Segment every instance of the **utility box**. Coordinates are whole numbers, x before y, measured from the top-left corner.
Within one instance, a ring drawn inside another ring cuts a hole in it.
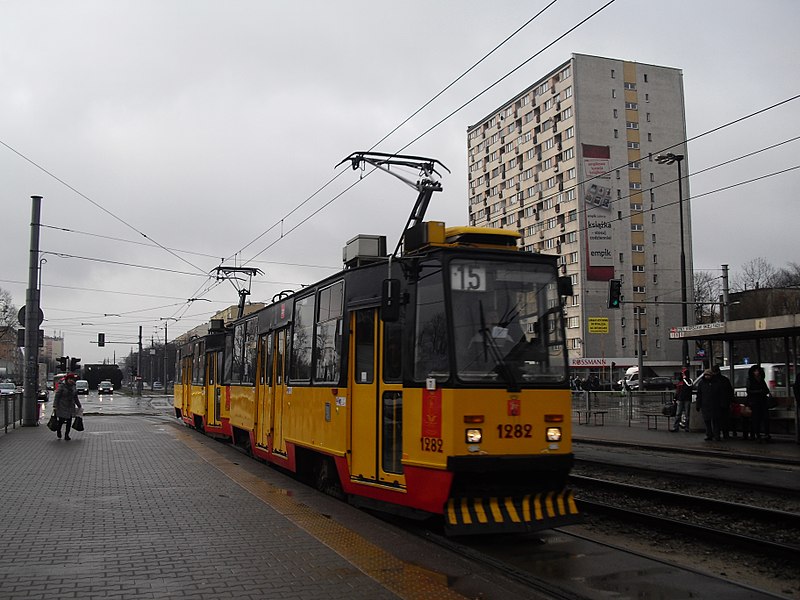
[[[361,234],[349,240],[343,250],[343,261],[346,268],[352,268],[384,259],[387,255],[386,248],[386,236],[368,235]]]

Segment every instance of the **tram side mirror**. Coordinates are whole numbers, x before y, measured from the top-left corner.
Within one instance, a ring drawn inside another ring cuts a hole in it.
[[[570,276],[560,276],[557,281],[557,285],[558,293],[560,297],[570,296],[574,295],[572,283]]]
[[[382,285],[381,317],[384,322],[395,322],[399,319],[400,315],[401,294],[400,293],[400,281],[397,279],[384,279]]]

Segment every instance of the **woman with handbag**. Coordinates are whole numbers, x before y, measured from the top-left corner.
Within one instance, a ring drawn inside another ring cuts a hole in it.
[[[761,435],[763,431],[764,436],[763,440],[770,441],[769,410],[770,391],[764,379],[764,372],[759,365],[753,365],[748,371],[747,388],[747,404],[752,410],[751,424],[752,428],[752,438],[758,440],[759,444],[762,440]]]
[[[54,398],[54,408],[56,416],[58,420],[58,426],[56,431],[58,439],[62,437],[61,428],[63,424],[66,424],[64,439],[69,442],[72,418],[75,416],[75,408],[81,408],[81,406],[75,385],[75,375],[69,372],[59,386]]]

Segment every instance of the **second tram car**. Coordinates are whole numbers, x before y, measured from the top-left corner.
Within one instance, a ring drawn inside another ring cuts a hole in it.
[[[516,232],[474,227],[447,228],[440,222],[421,222],[407,230],[402,256],[387,257],[384,238],[356,237],[345,249],[346,269],[225,326],[213,321],[208,333],[181,348],[174,400],[176,417],[210,435],[227,438],[259,458],[311,479],[319,488],[346,498],[354,504],[420,517],[440,515],[449,534],[532,531],[577,522],[581,517],[565,481],[573,463],[571,436],[571,399],[562,302],[571,292],[569,280],[558,275],[557,257],[518,251]]]

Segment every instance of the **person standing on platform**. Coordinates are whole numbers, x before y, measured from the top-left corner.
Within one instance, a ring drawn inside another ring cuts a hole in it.
[[[732,436],[736,438],[736,433],[731,416],[731,409],[735,399],[735,392],[730,380],[721,373],[720,366],[715,364],[711,368],[713,375],[721,381],[722,389],[722,393],[720,407],[720,427],[723,440]]]
[[[720,416],[721,407],[724,401],[723,398],[725,394],[724,385],[720,378],[715,376],[711,369],[704,370],[703,376],[697,387],[697,410],[702,413],[706,431],[705,441],[721,441]]]
[[[75,407],[81,408],[81,404],[79,400],[75,384],[75,375],[69,372],[59,386],[54,398],[54,408],[58,422],[57,437],[61,439],[62,435],[61,429],[62,425],[66,424],[64,439],[69,442],[72,418],[75,416]]]
[[[764,379],[764,372],[760,365],[752,365],[748,371],[747,388],[747,405],[752,409],[752,437],[760,443],[762,442],[762,433],[764,434],[763,441],[770,441],[769,408],[768,404],[770,397],[770,391]]]
[[[685,421],[683,427],[685,431],[689,431],[690,410],[692,397],[692,390],[693,386],[688,369],[684,368],[682,371],[681,380],[678,384],[676,390],[676,410],[675,419],[671,430],[677,432],[681,427],[681,423],[682,417]]]

